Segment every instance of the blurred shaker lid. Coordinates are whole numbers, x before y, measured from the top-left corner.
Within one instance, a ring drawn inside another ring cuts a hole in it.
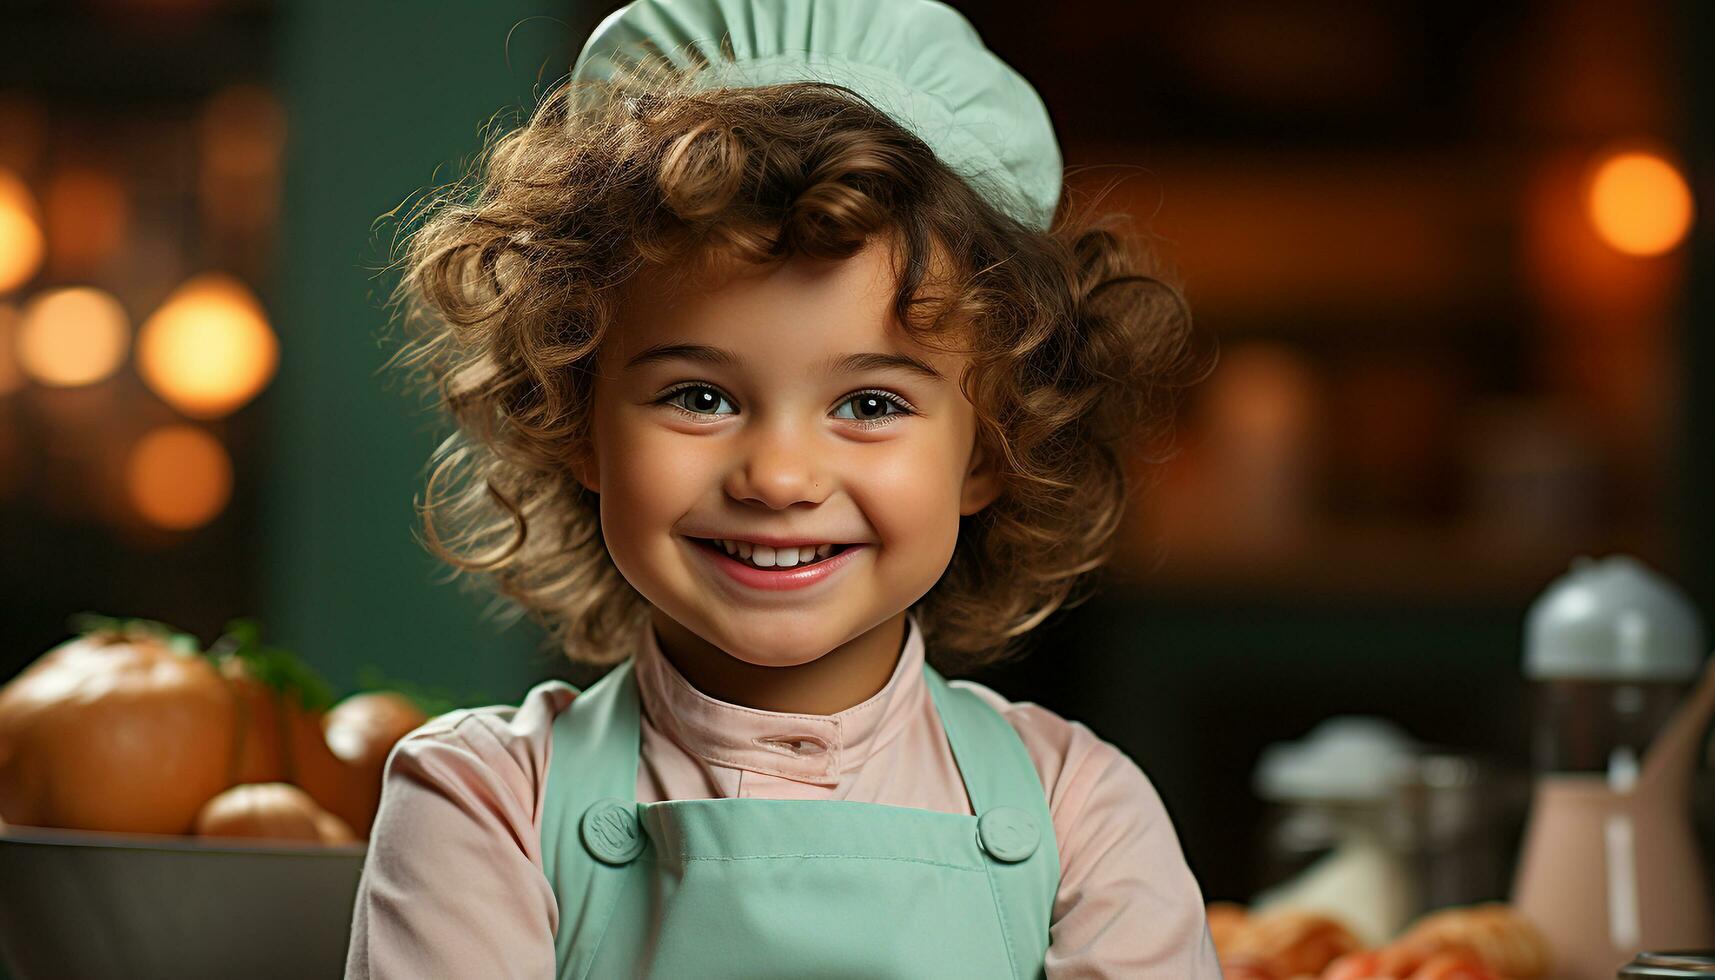
[[[1254,775],[1254,789],[1261,798],[1273,801],[1300,800],[1372,801],[1387,797],[1402,774],[1410,769],[1419,751],[1415,742],[1398,726],[1384,719],[1364,716],[1340,716],[1325,720],[1301,741],[1276,743],[1264,748]]]
[[[1704,651],[1704,631],[1699,616],[1686,595],[1668,580],[1630,556],[1616,555],[1597,561],[1583,555],[1573,561],[1571,571],[1554,581],[1532,604],[1526,622],[1525,674],[1529,679],[1682,680],[1696,676]]]

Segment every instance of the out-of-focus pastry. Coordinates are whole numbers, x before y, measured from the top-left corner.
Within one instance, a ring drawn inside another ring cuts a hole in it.
[[[1294,977],[1301,974],[1319,974],[1333,961],[1343,955],[1360,949],[1362,944],[1342,923],[1326,915],[1287,909],[1249,916],[1234,935],[1229,946],[1231,958],[1261,961],[1281,977]]]
[[[1397,944],[1378,950],[1366,950],[1348,954],[1331,963],[1318,980],[1505,980],[1484,964],[1478,955],[1467,948],[1455,946],[1432,948],[1420,945]]]
[[[1539,980],[1549,973],[1551,960],[1546,941],[1538,929],[1508,904],[1489,903],[1481,905],[1446,909],[1421,917],[1399,940],[1399,944],[1431,949],[1456,946],[1464,947],[1475,953],[1490,970],[1510,980]]]
[[[1224,980],[1283,980],[1280,974],[1276,973],[1267,963],[1253,958],[1243,957],[1234,957],[1221,959],[1221,969]]]
[[[1248,916],[1245,906],[1231,902],[1217,901],[1209,903],[1206,908],[1206,919],[1210,933],[1218,954],[1224,959],[1238,932],[1243,928]]]
[[[1472,954],[1454,951],[1448,951],[1434,954],[1407,977],[1407,980],[1503,980]]]
[[[1345,954],[1328,965],[1320,976],[1320,980],[1369,980],[1373,978],[1387,976],[1379,970],[1379,950],[1362,950]]]

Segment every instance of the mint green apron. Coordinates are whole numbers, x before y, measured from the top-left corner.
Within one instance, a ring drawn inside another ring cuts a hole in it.
[[[542,825],[543,867],[560,906],[556,953],[558,978],[673,977],[1041,977],[1061,868],[1043,786],[1023,744],[1010,724],[976,694],[950,685],[925,662],[926,679],[976,815],[849,801],[718,799],[636,802],[641,717],[633,661],[627,660],[581,694],[555,719]]]

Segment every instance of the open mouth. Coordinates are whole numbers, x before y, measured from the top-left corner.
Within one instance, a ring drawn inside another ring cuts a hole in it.
[[[745,566],[765,571],[782,572],[793,571],[823,562],[839,555],[850,546],[843,544],[777,549],[748,543],[701,538],[690,538],[699,545]]]

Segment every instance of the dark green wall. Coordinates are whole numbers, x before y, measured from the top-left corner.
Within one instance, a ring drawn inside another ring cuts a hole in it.
[[[383,302],[397,277],[377,271],[387,263],[397,223],[371,224],[422,189],[449,181],[482,145],[482,129],[498,112],[533,103],[533,91],[564,75],[589,24],[549,0],[375,4],[304,0],[281,8],[280,85],[291,125],[275,306],[284,359],[271,393],[272,445],[258,532],[264,617],[271,637],[301,652],[343,692],[354,688],[362,665],[374,663],[391,677],[515,702],[530,681],[552,672],[554,662],[536,653],[540,632],[527,621],[503,630],[482,616],[485,601],[444,582],[444,571],[413,538],[413,498],[441,425],[393,380],[376,373],[393,349],[382,344]]]

